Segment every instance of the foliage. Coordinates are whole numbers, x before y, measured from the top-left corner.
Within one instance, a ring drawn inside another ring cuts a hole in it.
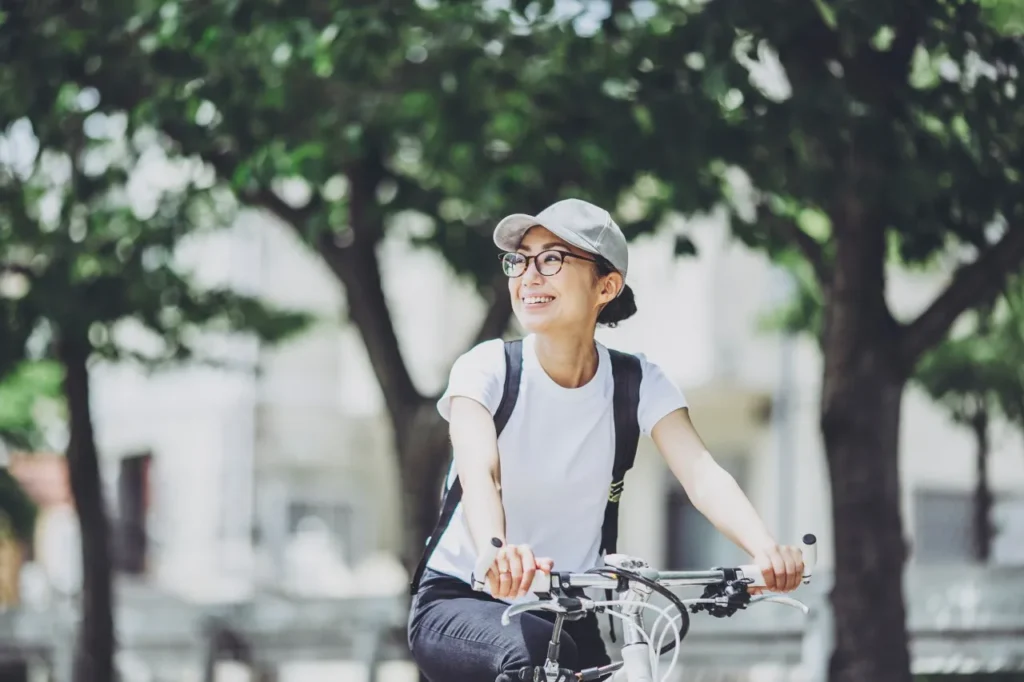
[[[571,30],[551,24],[549,15],[538,15],[528,33],[524,19],[512,11],[470,2],[427,9],[419,5],[320,3],[211,2],[203,6],[173,2],[135,5],[130,36],[107,44],[120,57],[81,77],[133,116],[170,134],[183,151],[203,157],[247,199],[277,210],[285,219],[300,217],[299,231],[314,245],[325,232],[344,243],[361,235],[375,243],[395,219],[411,211],[428,217],[431,225],[414,238],[439,248],[458,272],[473,276],[485,292],[496,274],[488,229],[500,215],[517,210],[537,210],[559,196],[573,194],[613,205],[638,182],[637,164],[615,165],[611,159],[626,152],[643,123],[629,101],[601,90],[607,63],[618,58],[607,40],[573,41]],[[624,222],[631,235],[654,228],[664,208],[653,200],[640,214]],[[291,200],[279,205],[282,183],[291,183]]]
[[[999,396],[1009,396],[1020,376],[1020,355],[1014,356],[1005,333],[1007,320],[1002,320],[991,327],[989,323],[977,325],[968,333],[949,339],[926,354],[917,369],[915,380],[936,400],[945,406],[956,421],[969,424],[976,413],[999,403]],[[1020,395],[1024,385],[1018,384],[1015,391]],[[979,311],[978,317],[985,314]]]
[[[724,183],[728,169],[741,168],[753,187],[754,212],[735,223],[741,239],[775,253],[800,246],[822,264],[834,256],[834,230],[852,229],[848,222],[863,217],[890,228],[888,242],[905,263],[928,261],[955,241],[984,247],[994,220],[1018,221],[1024,212],[1016,187],[1021,175],[1023,115],[1017,103],[1016,82],[1023,59],[1021,41],[1003,36],[986,23],[975,2],[873,2],[807,3],[781,11],[777,3],[726,0],[701,6],[663,2],[647,36],[634,47],[636,104],[648,108],[658,143],[672,149],[695,141],[703,150],[698,166],[716,170]],[[658,175],[676,188],[678,173],[690,173],[668,154],[659,154],[648,152]],[[687,97],[717,103],[715,115],[690,115],[696,104],[680,104]],[[671,124],[682,108],[688,124],[686,134]],[[850,192],[856,192],[857,214],[849,214]]]
[[[22,542],[28,543],[32,541],[37,513],[37,507],[18,482],[5,467],[0,472],[0,515],[5,516],[15,537]]]
[[[956,421],[967,424],[979,409],[996,408],[1024,434],[1024,275],[1011,277],[1004,291],[994,304],[972,312],[951,336],[925,354],[915,369],[913,380],[933,398],[945,407]],[[807,271],[805,261],[788,262],[795,286],[790,301],[762,317],[763,329],[798,334],[807,333],[821,341],[823,302],[820,288]]]
[[[203,329],[225,333],[252,330],[274,342],[304,326],[304,315],[271,311],[254,298],[225,289],[197,287],[175,259],[175,247],[184,237],[214,230],[226,221],[225,201],[193,165],[168,163],[162,168],[146,168],[139,160],[161,152],[151,137],[123,127],[111,113],[95,107],[94,97],[67,84],[44,118],[31,121],[7,110],[8,142],[36,148],[0,168],[0,190],[5,198],[0,213],[0,260],[10,292],[3,302],[9,313],[2,319],[4,334],[22,341],[22,353],[33,333],[45,340],[66,336],[88,340],[95,353],[113,359],[133,358],[149,365],[190,359],[194,342]],[[170,191],[147,185],[146,172],[163,174]],[[120,341],[129,338],[129,322],[134,324],[135,341]],[[28,110],[39,114],[40,104]]]
[[[1003,305],[996,311],[997,321],[993,330],[994,342],[997,346],[995,352],[999,357],[995,364],[1001,365],[1003,371],[993,378],[992,385],[995,400],[1005,417],[1019,429],[1024,437],[1024,275],[1012,278],[1003,299]]]
[[[41,412],[52,406],[55,416],[62,410],[61,367],[53,361],[31,361],[19,364],[0,383],[0,439],[10,447],[32,451],[46,446],[45,425],[46,418]]]

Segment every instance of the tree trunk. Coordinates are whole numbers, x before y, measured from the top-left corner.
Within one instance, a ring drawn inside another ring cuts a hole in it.
[[[88,364],[89,346],[84,339],[62,339],[59,350],[60,358],[65,370],[64,388],[69,411],[70,435],[67,454],[70,482],[80,527],[83,568],[80,629],[77,634],[73,674],[73,682],[111,682],[116,679],[114,673],[114,652],[115,646],[109,521],[106,513],[90,410]]]
[[[991,512],[993,500],[988,480],[988,469],[990,449],[988,426],[988,410],[980,405],[972,420],[971,424],[976,440],[976,480],[973,504],[973,522],[975,558],[980,563],[988,563],[991,553],[992,535]]]
[[[899,431],[902,394],[909,375],[903,355],[901,329],[889,312],[885,298],[885,230],[864,211],[856,194],[851,192],[832,212],[835,217],[835,262],[831,281],[827,287],[823,343],[824,371],[821,402],[821,426],[831,482],[835,549],[835,580],[831,598],[834,613],[835,644],[830,663],[830,682],[911,682],[902,577],[906,551],[902,528],[898,460]],[[851,164],[851,175],[855,177],[856,165]]]
[[[902,531],[897,455],[901,397],[905,382],[899,377],[868,376],[838,378],[843,388],[823,413],[823,431],[832,487],[836,569],[832,600],[836,632],[830,670],[831,682],[909,682],[911,678],[902,586],[902,574],[906,550]]]

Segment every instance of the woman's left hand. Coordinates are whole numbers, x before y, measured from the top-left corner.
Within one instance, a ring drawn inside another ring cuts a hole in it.
[[[794,591],[800,584],[803,576],[804,566],[802,552],[799,547],[778,545],[776,544],[762,549],[754,555],[753,561],[761,570],[766,584],[764,588],[751,588],[747,591],[753,594],[758,594],[765,590],[780,593]]]

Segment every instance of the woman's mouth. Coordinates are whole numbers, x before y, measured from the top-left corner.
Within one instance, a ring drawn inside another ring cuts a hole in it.
[[[522,301],[527,308],[536,308],[547,304],[553,301],[555,297],[549,296],[529,296],[523,297]]]

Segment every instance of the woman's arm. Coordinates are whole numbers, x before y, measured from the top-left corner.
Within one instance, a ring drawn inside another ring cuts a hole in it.
[[[505,524],[504,511],[500,494],[500,478],[496,431],[492,416],[484,406],[470,398],[456,396],[451,399],[450,432],[455,466],[463,489],[464,514],[478,554],[488,545],[493,536],[505,541]]]
[[[716,462],[697,433],[685,407],[670,413],[657,422],[651,433],[652,437],[672,472],[682,485],[695,508],[700,512],[722,533],[742,549],[752,556],[764,574],[768,590],[789,591],[799,586],[803,571],[802,556],[797,548],[779,546],[754,508],[733,477]]]
[[[463,491],[462,501],[465,517],[478,554],[489,544],[491,538],[499,538],[504,543],[487,575],[492,595],[501,598],[525,595],[531,584],[537,567],[550,572],[552,568],[550,560],[536,559],[527,545],[508,545],[505,534],[505,514],[500,492],[500,472],[496,430],[492,416],[482,404],[470,398],[456,396],[451,399],[450,430],[455,466]]]

